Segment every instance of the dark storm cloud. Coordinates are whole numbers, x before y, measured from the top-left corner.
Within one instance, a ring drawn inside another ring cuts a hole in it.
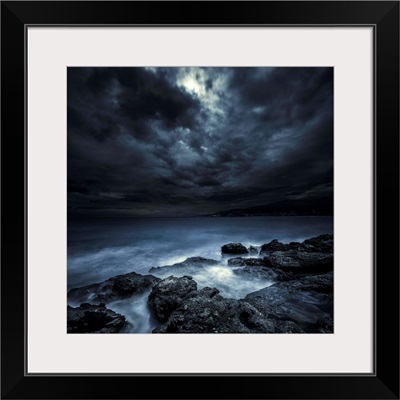
[[[329,68],[77,68],[68,68],[68,207],[71,215],[102,215],[119,213],[125,215],[158,215],[162,216],[204,214],[226,209],[238,208],[289,200],[315,203],[333,201],[333,69]]]

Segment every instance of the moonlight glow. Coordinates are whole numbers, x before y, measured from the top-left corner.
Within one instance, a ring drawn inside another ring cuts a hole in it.
[[[333,68],[203,68],[199,67],[171,68],[104,68],[70,67],[68,71],[68,211],[70,216],[91,215],[187,216],[208,214],[219,211],[275,203],[286,204],[298,199],[304,205],[329,209],[333,203]]]

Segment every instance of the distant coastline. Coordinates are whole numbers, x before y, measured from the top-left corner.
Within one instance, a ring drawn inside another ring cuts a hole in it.
[[[87,219],[106,218],[104,219],[119,218],[135,218],[146,219],[151,218],[155,219],[160,218],[202,218],[219,217],[223,218],[228,217],[269,217],[322,216],[326,217],[333,216],[333,205],[330,201],[311,203],[306,202],[302,203],[291,201],[283,201],[261,205],[244,208],[237,208],[213,212],[205,214],[177,215],[156,215],[152,214],[144,215],[124,213],[92,213],[86,212],[82,214],[76,212],[76,210],[68,210],[68,221]]]

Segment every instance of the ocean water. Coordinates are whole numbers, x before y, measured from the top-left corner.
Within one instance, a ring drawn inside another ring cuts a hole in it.
[[[207,286],[216,287],[224,297],[241,299],[247,294],[270,285],[274,282],[250,278],[235,274],[232,267],[228,267],[226,257],[221,256],[221,245],[232,242],[239,242],[247,246],[260,246],[276,238],[282,242],[301,241],[320,234],[333,233],[333,217],[215,217],[196,218],[110,218],[81,220],[68,223],[68,246],[67,279],[68,289],[102,281],[111,277],[133,271],[142,274],[148,274],[149,268],[178,263],[189,257],[199,256],[217,260],[217,264],[200,270],[196,273],[191,275],[200,288]],[[108,304],[108,307],[126,316],[128,320],[135,321],[131,332],[150,332],[155,326],[147,310],[147,293],[131,299],[118,301]],[[181,275],[186,275],[183,269]],[[160,272],[159,277],[164,277]]]

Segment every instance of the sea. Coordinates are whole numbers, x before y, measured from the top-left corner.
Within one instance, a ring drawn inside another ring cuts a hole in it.
[[[96,218],[68,221],[67,290],[103,281],[114,276],[131,272],[147,275],[150,268],[179,263],[190,257],[202,257],[217,260],[215,265],[200,269],[198,273],[191,275],[200,289],[207,286],[217,288],[224,297],[239,299],[251,292],[256,291],[275,283],[235,274],[232,267],[227,266],[227,258],[221,255],[221,246],[227,243],[241,243],[247,247],[251,245],[257,247],[276,239],[284,243],[296,241],[301,242],[306,239],[323,234],[333,234],[333,216],[269,216],[264,217],[204,217],[182,218]],[[149,333],[156,325],[149,312],[147,305],[148,292],[127,300],[122,300],[107,304],[107,307],[126,316],[131,325],[127,332],[136,333]],[[166,277],[161,271],[153,274],[162,278]],[[182,269],[182,276],[188,274]]]

